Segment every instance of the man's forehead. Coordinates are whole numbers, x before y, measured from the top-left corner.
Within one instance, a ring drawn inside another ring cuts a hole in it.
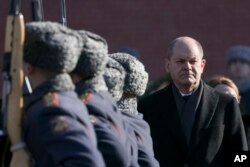
[[[193,41],[179,41],[177,42],[176,42],[173,48],[173,51],[178,51],[191,52],[198,51],[199,53],[199,48],[197,44]]]
[[[202,55],[200,55],[200,52],[189,52],[191,51],[184,52],[180,50],[176,50],[176,52],[173,52],[172,57],[174,59],[182,59],[186,60],[195,59],[201,59],[202,57]]]
[[[175,56],[173,56],[173,59],[189,59],[187,60],[194,59],[198,59],[201,57],[198,55],[189,55],[181,54],[183,55],[179,54],[175,54]]]

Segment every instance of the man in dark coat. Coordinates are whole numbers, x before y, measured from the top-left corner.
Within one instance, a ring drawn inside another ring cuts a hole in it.
[[[150,124],[156,157],[159,161],[161,167],[221,167],[225,166],[226,160],[226,154],[232,152],[242,150],[248,150],[246,138],[239,108],[235,99],[226,95],[223,95],[216,92],[201,80],[201,76],[206,62],[203,58],[203,51],[199,42],[189,37],[181,37],[174,40],[169,46],[165,66],[173,81],[165,88],[143,99],[139,104],[139,111],[144,113],[145,119]]]
[[[26,24],[26,35],[24,49],[25,70],[30,80],[33,91],[31,95],[26,99],[24,111],[25,116],[24,121],[24,140],[35,162],[35,166],[40,167],[86,167],[104,167],[105,165],[101,155],[97,148],[96,137],[85,106],[78,98],[77,94],[74,91],[74,85],[70,77],[67,73],[73,70],[76,65],[81,48],[81,43],[84,42],[75,32],[57,23],[47,22],[35,22]]]

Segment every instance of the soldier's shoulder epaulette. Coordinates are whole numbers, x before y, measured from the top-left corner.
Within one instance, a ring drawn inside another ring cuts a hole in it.
[[[93,93],[89,91],[87,92],[86,92],[81,95],[80,96],[81,101],[82,100],[84,104],[87,104],[92,97],[93,95]]]
[[[59,106],[59,101],[58,94],[55,92],[50,92],[48,93],[43,97],[43,101],[46,107],[47,106]]]

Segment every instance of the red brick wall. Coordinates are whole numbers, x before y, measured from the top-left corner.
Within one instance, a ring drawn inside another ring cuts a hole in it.
[[[66,0],[67,6],[67,12],[68,26],[77,29],[84,29],[89,30],[101,35],[107,39],[109,46],[111,52],[117,48],[125,46],[133,47],[140,51],[141,55],[140,59],[145,64],[146,68],[150,75],[152,81],[164,73],[164,58],[167,44],[176,37],[181,36],[190,36],[195,38],[202,43],[207,61],[207,65],[205,71],[205,76],[209,77],[216,74],[226,74],[225,52],[231,45],[242,44],[250,45],[250,1],[246,0],[237,1],[233,0],[160,0],[155,1],[149,0]],[[44,6],[45,20],[59,21],[59,6],[60,0],[43,0]],[[0,45],[1,55],[3,55],[3,47],[5,20],[9,3],[2,1],[0,8]],[[27,22],[30,17],[30,7],[29,0],[22,0],[22,11]]]

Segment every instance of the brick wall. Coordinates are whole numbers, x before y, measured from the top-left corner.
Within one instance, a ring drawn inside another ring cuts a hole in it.
[[[167,44],[176,37],[181,36],[190,36],[195,38],[202,43],[207,61],[207,65],[204,74],[206,78],[218,74],[226,74],[225,52],[231,45],[242,44],[250,45],[250,1],[244,0],[239,1],[231,0],[158,0],[157,1],[149,0],[66,0],[67,6],[67,12],[68,26],[77,29],[86,29],[97,33],[106,38],[109,44],[110,52],[118,48],[125,46],[135,48],[140,51],[141,55],[140,59],[145,64],[146,68],[150,75],[150,79],[153,80],[164,74],[164,58]],[[45,20],[59,21],[59,6],[60,0],[43,0],[44,6]],[[3,55],[3,47],[5,20],[9,3],[1,1],[0,9],[0,45],[1,55]],[[22,12],[27,22],[30,17],[30,5],[28,0],[22,0]]]

